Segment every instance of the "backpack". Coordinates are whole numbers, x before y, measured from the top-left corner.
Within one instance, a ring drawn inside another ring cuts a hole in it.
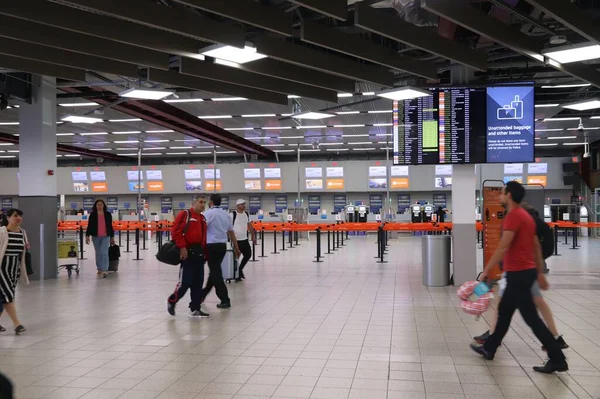
[[[536,224],[536,234],[540,242],[543,258],[546,259],[553,255],[554,251],[554,234],[552,230],[549,225],[542,220],[539,216],[538,212],[534,209],[526,209],[533,218]]]
[[[237,215],[237,213],[239,212],[235,211],[233,213],[233,223],[231,224],[235,224],[236,219]],[[250,220],[249,213],[246,211],[244,211],[244,212],[248,218],[248,220]]]

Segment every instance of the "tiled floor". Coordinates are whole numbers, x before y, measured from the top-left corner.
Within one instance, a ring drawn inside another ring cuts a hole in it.
[[[530,367],[543,361],[544,353],[518,315],[493,363],[484,361],[469,350],[470,337],[487,329],[486,322],[457,311],[454,288],[427,288],[421,285],[419,238],[404,238],[392,242],[386,264],[375,263],[376,248],[372,238],[353,237],[347,246],[326,257],[324,263],[313,263],[314,237],[312,242],[248,265],[246,282],[229,285],[233,309],[217,310],[214,292],[205,308],[212,316],[208,319],[190,321],[186,316],[187,299],[180,304],[177,317],[170,317],[165,310],[165,298],[174,287],[178,269],[158,264],[153,258],[154,251],[142,251],[143,261],[129,260],[133,254],[123,254],[120,273],[98,281],[92,262],[84,261],[82,274],[69,280],[62,274],[59,279],[19,287],[18,308],[28,331],[20,337],[7,332],[0,334],[0,369],[16,383],[18,399],[38,398],[161,399],[175,398],[228,399],[290,398],[345,399],[458,399],[490,397],[567,399],[600,397],[600,279],[600,242],[582,238],[578,252],[559,247],[563,256],[550,259],[551,282],[556,288],[547,293],[559,327],[571,347],[567,352],[571,371],[551,376],[533,374]],[[5,327],[11,323],[5,315],[0,321]],[[267,252],[271,252],[271,241],[267,241]]]

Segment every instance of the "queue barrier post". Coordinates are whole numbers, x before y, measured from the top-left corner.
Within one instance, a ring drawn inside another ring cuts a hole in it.
[[[144,230],[140,232],[142,236],[143,247],[142,250],[147,250],[146,245],[146,230]]]
[[[312,262],[317,263],[321,263],[322,261],[321,259],[320,261],[321,253],[321,228],[317,226],[316,231],[317,242],[316,249],[317,253],[316,260]]]
[[[326,254],[331,254],[331,233],[329,229],[327,231],[327,240],[328,238],[327,246],[327,250]]]
[[[126,239],[126,249],[125,253],[130,253],[130,228],[131,227],[127,226]]]
[[[142,260],[140,257],[140,250],[139,239],[140,231],[139,227],[136,227],[136,258],[132,260],[140,261],[138,260]]]
[[[80,259],[82,260],[86,260],[86,258],[84,258],[84,237],[83,226],[80,225],[79,228],[79,232],[80,250],[80,254],[81,252]]]
[[[279,254],[279,252],[277,252],[277,233],[275,229],[273,231],[273,252],[270,253],[273,254]]]
[[[258,262],[258,260],[256,260],[256,239],[253,239],[252,242],[252,257],[250,261],[248,262]]]
[[[379,241],[379,243],[381,246],[381,248],[379,252],[380,254],[380,259],[376,262],[379,263],[386,263],[388,262],[384,260],[385,246],[385,239],[384,235],[385,233],[383,227],[379,227],[379,232],[378,232],[381,237]]]
[[[264,251],[264,242],[265,244],[264,236],[264,227],[261,227],[261,256],[258,257],[262,258],[266,258]]]
[[[284,226],[282,226],[281,237],[282,237],[282,241],[281,246],[282,246],[281,251],[287,251],[287,249],[285,247],[285,231]]]

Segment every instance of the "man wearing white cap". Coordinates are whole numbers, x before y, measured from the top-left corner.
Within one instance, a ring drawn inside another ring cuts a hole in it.
[[[233,230],[238,243],[239,248],[243,256],[242,260],[239,267],[239,280],[246,279],[243,270],[250,259],[252,254],[252,249],[248,237],[248,231],[250,231],[252,235],[252,241],[256,242],[256,232],[250,221],[248,212],[245,209],[245,199],[238,199],[236,202],[236,210],[232,213],[233,225]]]

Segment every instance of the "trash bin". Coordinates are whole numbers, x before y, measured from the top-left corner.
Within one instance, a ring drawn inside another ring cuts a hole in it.
[[[450,279],[451,240],[451,236],[433,236],[427,235],[421,237],[422,243],[422,261],[423,263],[422,278],[423,285],[428,286],[441,287],[449,285]]]

